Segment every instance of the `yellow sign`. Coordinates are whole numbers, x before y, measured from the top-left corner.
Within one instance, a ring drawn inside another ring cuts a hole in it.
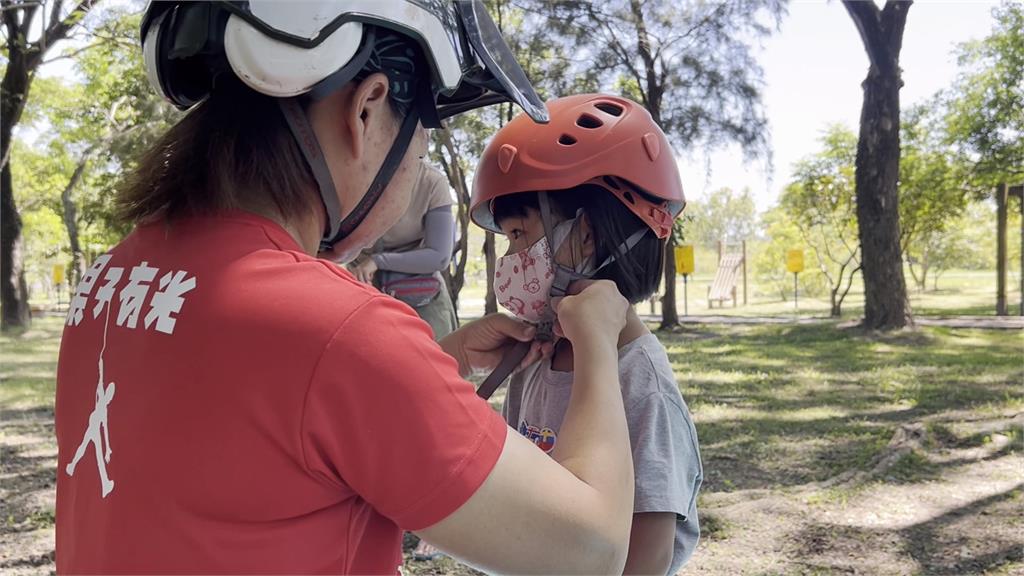
[[[694,261],[694,247],[691,245],[676,246],[674,254],[675,256],[676,270],[677,274],[689,275],[694,273],[695,268]]]
[[[52,276],[54,285],[59,286],[64,282],[64,266],[59,264],[54,264],[52,272]]]
[[[804,269],[804,255],[803,250],[797,249],[788,250],[786,256],[786,262],[787,270],[791,273],[801,273]]]

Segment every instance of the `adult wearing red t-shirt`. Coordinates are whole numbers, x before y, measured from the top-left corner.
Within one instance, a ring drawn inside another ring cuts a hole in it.
[[[617,379],[615,339],[624,323],[626,303],[608,282],[595,283],[556,304],[562,331],[574,344],[576,382],[553,459],[506,426],[461,376],[496,365],[511,342],[531,340],[533,328],[499,315],[467,325],[437,344],[411,309],[367,287],[319,254],[344,262],[387,231],[408,205],[415,168],[426,147],[425,130],[451,114],[498,101],[515,101],[541,122],[547,114],[478,2],[251,2],[245,3],[152,3],[143,19],[143,51],[152,82],[177,106],[193,109],[143,157],[118,199],[123,215],[137,225],[128,237],[93,263],[71,300],[57,378],[57,566],[60,573],[395,573],[401,561],[400,538],[404,528],[482,569],[506,572],[616,572],[625,559],[633,492],[629,442]],[[544,351],[534,343],[528,362]]]

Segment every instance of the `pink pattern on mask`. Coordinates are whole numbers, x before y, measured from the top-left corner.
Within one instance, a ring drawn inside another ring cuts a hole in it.
[[[509,297],[507,301],[501,303],[504,305],[517,316],[523,316],[525,312],[526,308],[525,302],[515,297]]]
[[[537,323],[543,319],[548,312],[548,297],[554,277],[551,255],[546,238],[543,238],[525,250],[498,258],[494,279],[505,279],[497,284],[498,300],[501,305],[518,317],[529,322]]]

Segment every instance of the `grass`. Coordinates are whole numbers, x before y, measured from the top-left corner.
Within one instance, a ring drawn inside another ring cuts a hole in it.
[[[32,327],[27,330],[0,334],[0,406],[7,408],[30,408],[42,406],[52,406],[55,392],[55,379],[59,340],[63,327],[63,317],[44,316],[33,319]]]
[[[923,420],[940,422],[956,413],[993,414],[1024,409],[1024,338],[1020,332],[930,328],[884,336],[870,336],[829,324],[701,327],[699,332],[659,335],[666,346],[683,393],[696,419],[707,476],[706,487],[714,492],[756,488],[776,489],[820,480],[868,466],[886,446],[898,424]],[[916,462],[909,460],[901,464],[906,476]],[[724,477],[718,470],[741,471]]]

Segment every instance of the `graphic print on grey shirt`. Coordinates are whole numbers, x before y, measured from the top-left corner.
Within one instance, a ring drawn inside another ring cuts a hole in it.
[[[675,378],[665,349],[653,334],[646,334],[619,349],[619,376],[631,441],[635,478],[634,513],[661,512],[675,513],[677,518],[674,551],[670,574],[674,574],[691,556],[699,538],[699,524],[696,508],[697,495],[703,476],[696,431],[688,409],[676,385]],[[548,359],[512,376],[502,411],[507,423],[548,453],[554,448],[571,394],[573,373],[553,371]]]

